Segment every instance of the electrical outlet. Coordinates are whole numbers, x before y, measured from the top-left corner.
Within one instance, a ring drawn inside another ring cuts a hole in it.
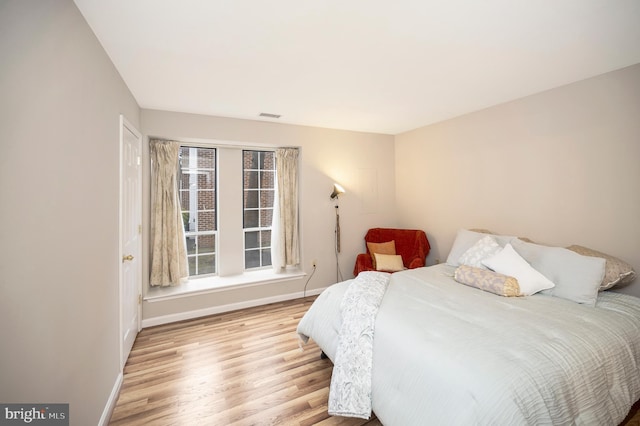
[[[315,268],[317,267],[317,260],[315,259],[313,260],[312,261],[312,267]]]

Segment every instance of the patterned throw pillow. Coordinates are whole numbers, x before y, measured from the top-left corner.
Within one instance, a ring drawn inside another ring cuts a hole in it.
[[[487,235],[487,234],[464,229],[458,229],[455,239],[447,257],[446,263],[451,266],[460,266],[459,260],[462,255],[463,254],[476,243]],[[498,243],[502,248],[516,237],[512,236],[490,234]]]
[[[620,284],[626,284],[632,281],[636,276],[635,271],[631,265],[615,257],[592,249],[577,245],[572,245],[566,248],[583,256],[598,257],[605,259],[605,276],[599,288],[599,291],[603,291]]]
[[[489,269],[481,263],[483,260],[496,254],[502,250],[502,248],[493,236],[487,235],[478,241],[471,247],[461,255],[458,261],[461,265],[466,265],[484,269]]]
[[[396,255],[395,240],[393,240],[388,242],[380,243],[367,242],[367,247],[371,256],[374,269],[377,269],[376,260],[374,254]]]
[[[521,296],[519,284],[516,278],[491,271],[466,265],[462,265],[455,270],[454,278],[457,282],[502,296],[508,297]]]

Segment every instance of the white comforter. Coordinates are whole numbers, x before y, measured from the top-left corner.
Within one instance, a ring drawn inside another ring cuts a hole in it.
[[[456,283],[451,277],[455,268],[443,265],[394,273],[377,315],[373,351],[372,400],[373,410],[384,425],[487,425],[556,424],[617,425],[623,420],[632,404],[640,398],[640,299],[613,292],[600,293],[595,309],[552,296],[535,295],[523,298],[505,298]],[[335,360],[338,331],[340,327],[339,304],[349,281],[331,286],[320,295],[299,323],[298,333],[313,338],[331,359]]]

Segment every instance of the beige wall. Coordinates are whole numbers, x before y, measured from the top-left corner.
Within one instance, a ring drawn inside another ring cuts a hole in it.
[[[495,232],[529,237],[538,241],[556,245],[580,244],[615,255],[629,262],[640,272],[640,68],[640,64],[620,70],[402,134],[396,136],[396,178],[399,221],[402,225],[426,229],[433,248],[427,263],[445,260],[458,227],[486,227]],[[622,291],[640,296],[640,285],[637,281]]]
[[[121,113],[147,135],[302,147],[301,194],[302,252],[305,271],[310,272],[313,258],[319,263],[308,289],[321,288],[335,281],[333,246],[334,207],[328,198],[334,180],[349,191],[340,199],[343,237],[342,274],[350,278],[356,254],[364,249],[362,236],[372,226],[407,226],[425,228],[434,247],[429,262],[445,258],[458,227],[486,227],[502,233],[515,233],[553,244],[579,243],[617,255],[640,269],[640,170],[637,164],[640,154],[640,65],[402,134],[398,137],[147,110],[141,110],[71,0],[14,0],[0,3],[0,54],[3,62],[0,71],[0,200],[0,402],[70,402],[72,425],[92,425],[98,422],[119,373],[118,278],[118,118]],[[145,318],[301,292],[304,279],[145,306]],[[148,227],[148,148],[145,142],[145,222]],[[640,295],[637,282],[625,290]]]
[[[141,113],[142,131],[145,135],[182,140],[217,140],[249,145],[290,146],[301,146],[300,190],[302,251],[303,269],[310,274],[312,260],[318,260],[317,270],[308,285],[307,290],[325,287],[336,281],[336,268],[334,250],[335,208],[329,197],[334,181],[342,184],[348,192],[339,198],[342,238],[342,253],[340,257],[340,269],[344,278],[351,278],[356,255],[365,250],[363,237],[368,228],[376,226],[395,226],[396,222],[393,136],[318,128],[249,120],[234,119],[143,109]],[[260,299],[265,299],[302,292],[306,278],[302,279],[160,302],[143,303],[143,316],[145,320],[186,311],[192,311]],[[149,192],[149,177],[148,144],[144,143],[144,192],[143,217],[148,230]],[[142,262],[148,266],[148,256]],[[144,277],[149,277],[145,270]]]
[[[0,94],[0,200],[0,402],[51,402],[70,403],[71,425],[97,425],[119,374],[118,271],[119,135],[119,114],[123,113],[133,124],[139,125],[139,107],[72,0],[2,1],[0,8]]]

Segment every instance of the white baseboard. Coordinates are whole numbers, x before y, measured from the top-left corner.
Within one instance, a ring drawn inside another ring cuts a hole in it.
[[[115,383],[106,405],[104,409],[98,425],[101,426],[107,426],[109,422],[114,409],[116,405],[119,394],[123,381],[123,373],[119,372]]]
[[[311,289],[305,293],[301,292],[275,296],[266,298],[250,300],[226,305],[214,306],[207,308],[177,313],[168,315],[149,318],[142,320],[142,328],[150,327],[179,321],[201,317],[231,311],[274,303],[289,300],[320,294],[325,288]]]

